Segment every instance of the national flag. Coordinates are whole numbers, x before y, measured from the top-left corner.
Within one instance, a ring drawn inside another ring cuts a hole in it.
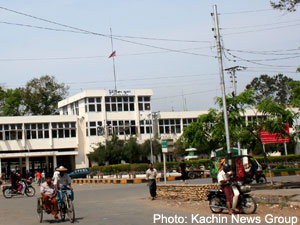
[[[108,58],[115,57],[116,55],[116,51],[113,51]]]

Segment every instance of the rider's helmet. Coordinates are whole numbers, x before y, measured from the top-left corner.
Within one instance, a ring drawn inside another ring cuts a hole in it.
[[[229,165],[225,163],[225,164],[222,165],[223,167],[224,172],[226,173],[230,171],[230,166]]]

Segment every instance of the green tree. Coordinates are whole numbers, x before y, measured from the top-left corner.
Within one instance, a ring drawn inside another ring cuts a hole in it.
[[[290,12],[295,11],[297,10],[295,9],[298,3],[299,5],[300,1],[300,0],[277,0],[279,1],[274,2],[276,1],[271,1],[271,6],[275,9],[285,10]]]
[[[141,148],[140,144],[137,143],[137,139],[134,137],[130,137],[125,143],[123,152],[124,158],[125,161],[131,163],[137,163],[141,161]]]
[[[19,88],[15,89],[10,89],[4,90],[4,89],[0,87],[0,115],[3,116],[20,116],[24,114],[24,110],[23,112],[24,107],[22,103],[22,100],[20,90]]]
[[[57,106],[58,102],[64,99],[67,95],[68,91],[68,87],[61,83],[57,83],[54,76],[50,76],[46,75],[39,78],[35,78],[30,81],[26,84],[25,88],[20,89],[26,113],[30,115],[49,115],[58,114],[57,110]]]
[[[267,75],[261,75],[258,79],[257,77],[252,80],[251,83],[246,86],[246,90],[253,89],[255,90],[255,98],[258,104],[268,97],[270,97],[277,103],[283,104],[284,105],[288,105],[290,104],[292,99],[292,95],[290,92],[290,88],[288,84],[294,80],[281,74],[279,74],[272,77],[271,77]]]

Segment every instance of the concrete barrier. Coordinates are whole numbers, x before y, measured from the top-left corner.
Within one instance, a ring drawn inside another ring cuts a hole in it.
[[[207,200],[207,191],[210,190],[215,189],[219,189],[221,185],[217,184],[158,184],[157,187],[157,194],[159,197],[171,199],[175,199],[179,198],[180,199],[191,200],[195,200],[199,201],[204,200],[202,201]]]

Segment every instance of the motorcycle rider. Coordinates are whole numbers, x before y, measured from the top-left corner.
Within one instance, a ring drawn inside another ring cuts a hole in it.
[[[228,210],[229,214],[232,215],[231,202],[231,201],[233,197],[233,193],[231,185],[229,181],[230,181],[230,176],[228,173],[230,170],[230,168],[228,164],[224,163],[221,168],[219,172],[217,178],[218,176],[218,183],[222,184],[221,185],[221,188],[226,197],[226,203]]]
[[[11,172],[11,183],[15,193],[16,191],[18,194],[22,194],[21,189],[22,191],[23,185],[20,183],[19,182],[21,179],[21,177],[16,174],[16,170],[14,169],[12,169]]]

